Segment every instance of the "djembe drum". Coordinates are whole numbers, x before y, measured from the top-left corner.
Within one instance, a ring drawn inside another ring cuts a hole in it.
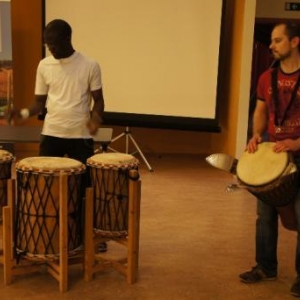
[[[2,208],[7,205],[7,182],[11,177],[11,168],[13,160],[13,156],[10,152],[1,149],[0,152],[0,223],[2,223]]]
[[[277,153],[273,151],[275,143],[269,142],[265,142],[258,145],[258,149],[255,153],[244,152],[237,163],[236,174],[241,184],[245,186],[248,191],[255,196],[266,203],[276,207],[284,227],[290,230],[296,230],[296,220],[294,208],[294,200],[297,194],[299,188],[298,173],[296,165],[293,162],[292,156],[287,152],[283,152]]]
[[[75,254],[77,249],[82,245],[82,226],[81,222],[83,189],[82,191],[83,175],[86,170],[85,165],[78,161],[73,159],[61,157],[31,157],[20,160],[16,165],[17,177],[17,192],[15,242],[15,247],[18,255],[23,255],[30,259],[37,259],[46,260],[57,259],[59,255],[59,191],[60,185],[59,180],[62,173],[67,175],[68,193],[68,251],[69,255]]]
[[[116,153],[101,153],[90,157],[87,161],[87,166],[89,167],[92,184],[94,191],[94,230],[96,234],[109,237],[115,236],[126,236],[128,228],[128,194],[129,178],[137,177],[133,179],[138,179],[138,172],[131,172],[138,169],[139,161],[130,154]]]

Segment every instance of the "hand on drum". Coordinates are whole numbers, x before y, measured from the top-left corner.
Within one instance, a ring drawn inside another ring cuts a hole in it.
[[[300,150],[300,141],[291,139],[284,139],[286,140],[278,141],[276,142],[274,148],[274,152],[281,153],[279,152],[292,151],[296,151]],[[246,149],[249,153],[253,153],[257,151],[258,148],[257,145],[262,142],[262,138],[259,136],[253,136],[249,141],[247,146]]]
[[[257,151],[258,148],[257,145],[262,142],[262,137],[259,135],[254,135],[248,142],[246,149],[249,153],[253,153]]]
[[[300,148],[300,142],[298,140],[286,139],[285,140],[279,141],[277,141],[274,147],[274,151],[276,152],[293,151],[298,151]]]

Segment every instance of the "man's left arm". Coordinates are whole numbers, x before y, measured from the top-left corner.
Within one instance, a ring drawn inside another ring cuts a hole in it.
[[[103,120],[102,120],[104,109],[104,101],[102,88],[99,89],[91,92],[94,102],[94,104],[91,112],[91,116],[89,121],[87,125],[90,133],[91,135],[95,135]]]

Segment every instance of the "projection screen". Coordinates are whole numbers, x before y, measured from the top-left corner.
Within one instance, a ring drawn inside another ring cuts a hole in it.
[[[207,131],[220,131],[218,119],[218,83],[220,64],[219,56],[222,46],[222,18],[224,14],[225,0],[102,0],[45,0],[45,24],[54,19],[60,18],[69,22],[73,30],[72,42],[75,49],[80,52],[97,60],[101,68],[105,103],[105,111],[104,120],[105,124],[144,127]]]

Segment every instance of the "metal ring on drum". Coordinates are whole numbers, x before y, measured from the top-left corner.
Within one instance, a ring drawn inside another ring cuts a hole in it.
[[[76,251],[82,247],[82,215],[83,175],[86,170],[85,165],[74,159],[62,157],[30,157],[21,160],[16,164],[17,182],[16,226],[15,242],[15,246],[17,254],[33,260],[54,260],[59,259],[59,178],[62,173],[67,175],[68,193],[68,253],[70,256],[76,254]]]
[[[88,159],[87,162],[94,191],[94,231],[95,233],[104,237],[119,237],[127,235],[128,227],[128,196],[129,178],[136,180],[139,178],[138,169],[139,162],[136,158],[129,154],[121,153],[101,153],[93,156]],[[136,170],[136,172],[131,171]]]

